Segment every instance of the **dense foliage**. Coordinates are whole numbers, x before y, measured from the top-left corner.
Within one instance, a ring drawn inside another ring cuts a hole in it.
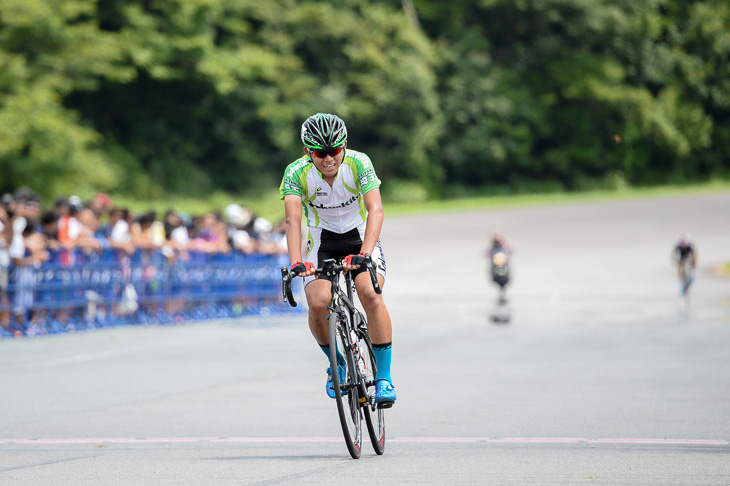
[[[302,153],[297,129],[305,117],[316,111],[337,112],[348,122],[350,145],[372,156],[388,196],[409,199],[485,191],[574,189],[691,181],[727,176],[730,163],[730,5],[724,0],[337,0],[4,0],[0,5],[0,191],[25,185],[47,196],[73,192],[83,195],[99,190],[153,197],[172,193],[203,196],[216,189],[238,193],[276,186],[286,164]]]

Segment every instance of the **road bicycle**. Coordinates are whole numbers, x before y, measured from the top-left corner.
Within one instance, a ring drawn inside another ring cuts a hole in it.
[[[499,287],[499,293],[498,304],[502,305],[507,303],[506,294],[506,288],[510,279],[510,265],[509,256],[507,252],[500,249],[491,253],[490,269],[492,281]]]
[[[689,300],[689,291],[691,286],[693,282],[693,267],[691,259],[688,257],[683,259],[679,263],[679,273],[681,289],[681,293],[687,303]]]
[[[350,272],[344,272],[344,267],[332,258],[322,261],[322,267],[315,270],[317,275],[324,275],[331,283],[331,299],[328,305],[327,319],[329,323],[330,359],[332,378],[339,417],[347,447],[352,458],[358,459],[361,453],[362,437],[362,420],[364,416],[371,444],[378,455],[383,455],[385,443],[385,432],[384,411],[375,404],[375,380],[377,369],[372,345],[368,332],[366,319],[354,305],[353,296],[354,281]],[[289,271],[287,267],[281,267],[284,300],[292,307],[298,306],[291,291],[291,281],[298,275]],[[375,267],[370,255],[366,253],[364,265],[369,272],[374,289],[379,294],[383,292],[378,283]],[[337,350],[345,357],[345,379],[341,382],[338,371]],[[343,273],[345,283],[343,288],[340,277]]]

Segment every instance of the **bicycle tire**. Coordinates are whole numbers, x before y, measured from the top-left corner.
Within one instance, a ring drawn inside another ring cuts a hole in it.
[[[691,264],[689,260],[684,260],[682,264],[681,272],[682,294],[687,299],[692,282],[692,268]]]
[[[329,317],[330,362],[336,402],[341,425],[347,448],[353,459],[358,459],[361,453],[362,439],[362,429],[361,416],[358,398],[358,389],[355,378],[356,374],[354,367],[356,363],[351,349],[348,344],[349,340],[349,329],[347,313],[336,308]],[[340,383],[338,370],[337,355],[338,348],[345,358],[346,375],[346,383]]]
[[[361,382],[362,386],[361,393],[368,398],[364,407],[364,414],[370,440],[373,448],[377,455],[381,455],[384,453],[385,441],[385,431],[384,410],[377,407],[374,400],[375,396],[375,378],[377,371],[376,363],[373,350],[369,338],[361,337],[359,343],[361,353],[360,357],[363,361],[361,368]]]

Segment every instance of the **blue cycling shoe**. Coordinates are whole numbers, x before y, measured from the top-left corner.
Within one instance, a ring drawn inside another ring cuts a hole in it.
[[[396,394],[394,386],[386,379],[376,381],[375,385],[376,391],[375,398],[375,402],[378,408],[388,408],[392,407],[396,399]]]
[[[327,367],[327,375],[326,389],[327,395],[331,398],[335,398],[335,392],[332,379],[332,374],[331,367]],[[340,385],[346,381],[346,370],[344,365],[338,365],[338,373]]]

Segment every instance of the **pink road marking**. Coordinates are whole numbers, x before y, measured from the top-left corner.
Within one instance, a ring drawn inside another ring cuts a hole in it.
[[[340,442],[345,439],[338,437],[265,437],[261,438],[257,437],[232,437],[228,438],[220,438],[211,442],[249,443],[313,443],[336,442]]]
[[[76,444],[150,444],[173,443],[335,443],[343,442],[341,437],[153,437],[149,438],[12,438],[0,439],[0,445],[16,444],[39,445]],[[387,439],[388,443],[420,443],[424,444],[443,443],[506,443],[539,444],[562,443],[613,444],[691,445],[729,446],[730,441],[721,439],[670,439],[648,438],[556,438],[542,437],[530,438],[508,437],[500,438],[478,437],[396,437]]]
[[[726,440],[698,439],[667,439],[645,438],[619,439],[613,438],[598,438],[591,442],[600,443],[645,444],[670,444],[693,445],[695,444],[700,445],[727,445],[730,443]]]
[[[654,444],[677,445],[730,445],[729,440],[715,439],[656,439],[634,438],[600,438],[596,439],[582,438],[560,438],[538,437],[533,438],[527,437],[522,438],[514,437],[492,438],[482,437],[399,437],[386,440],[390,442],[436,443],[478,443],[482,442],[489,443],[581,443],[604,444]]]

